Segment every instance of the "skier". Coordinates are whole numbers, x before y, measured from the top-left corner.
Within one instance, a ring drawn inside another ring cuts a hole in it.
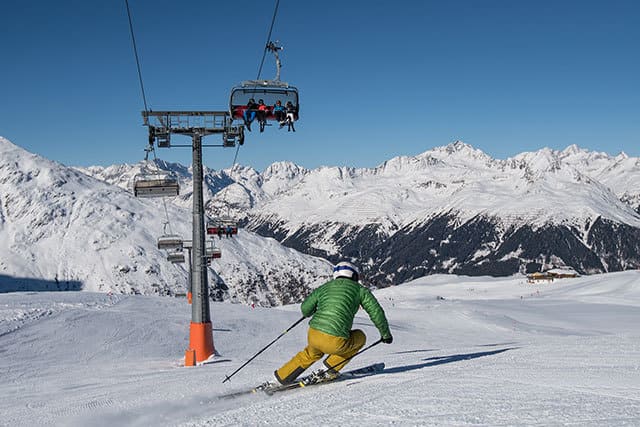
[[[356,312],[362,306],[380,332],[383,343],[390,344],[393,338],[383,309],[370,291],[358,283],[359,277],[358,269],[352,264],[344,261],[337,263],[333,270],[333,279],[313,291],[301,304],[302,314],[306,317],[312,317],[309,323],[308,346],[280,368],[273,373],[279,384],[290,384],[303,372],[325,354],[329,355],[324,361],[327,379],[337,377],[338,373],[359,350],[365,345],[366,337],[362,330],[351,330]]]

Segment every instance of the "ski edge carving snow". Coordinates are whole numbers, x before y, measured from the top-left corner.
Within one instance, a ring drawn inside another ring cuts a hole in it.
[[[268,395],[272,395],[278,393],[290,390],[324,384],[332,383],[369,376],[384,371],[385,363],[375,363],[363,367],[341,373],[340,376],[333,379],[311,382],[311,379],[323,373],[323,371],[317,372],[300,378],[295,382],[291,384],[275,386],[276,387],[265,388],[261,385],[251,389],[222,395],[217,398],[222,399],[229,399],[251,394],[263,392]]]

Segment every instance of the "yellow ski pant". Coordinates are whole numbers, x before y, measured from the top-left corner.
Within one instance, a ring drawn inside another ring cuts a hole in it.
[[[308,336],[308,344],[306,348],[297,354],[288,362],[275,372],[277,379],[282,383],[288,383],[293,381],[305,370],[325,354],[329,355],[324,362],[325,367],[338,371],[348,364],[348,359],[355,354],[365,345],[366,337],[363,331],[359,330],[352,330],[348,339],[343,338],[330,335],[309,327]]]

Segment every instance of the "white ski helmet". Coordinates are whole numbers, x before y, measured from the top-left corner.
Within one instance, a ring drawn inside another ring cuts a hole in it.
[[[343,261],[336,264],[333,269],[333,278],[346,277],[358,282],[359,279],[359,272],[356,266],[349,262]]]

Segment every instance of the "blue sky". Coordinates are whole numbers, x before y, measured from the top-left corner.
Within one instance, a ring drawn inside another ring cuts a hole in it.
[[[640,54],[640,1],[514,1],[473,0],[433,1],[305,1],[281,0],[272,38],[284,44],[282,78],[300,89],[301,115],[296,134],[268,127],[264,134],[253,131],[239,152],[238,162],[261,170],[274,161],[288,160],[310,168],[326,165],[373,167],[397,155],[412,155],[460,139],[498,159],[546,147],[562,149],[571,144],[592,150],[640,156]],[[56,2],[36,0],[27,2],[4,2],[0,19],[0,134],[25,149],[69,165],[105,165],[136,162],[142,159],[147,136],[140,114],[144,107],[135,64],[124,0],[98,1],[62,0]],[[231,87],[239,81],[256,78],[276,1],[130,0],[147,99],[151,109],[225,109]],[[236,149],[208,148],[204,154],[205,165],[217,169],[231,166]],[[184,148],[158,149],[159,158],[190,165],[191,151]],[[275,73],[274,61],[267,57],[261,78],[272,78]],[[218,143],[218,136],[209,136],[204,142]]]

